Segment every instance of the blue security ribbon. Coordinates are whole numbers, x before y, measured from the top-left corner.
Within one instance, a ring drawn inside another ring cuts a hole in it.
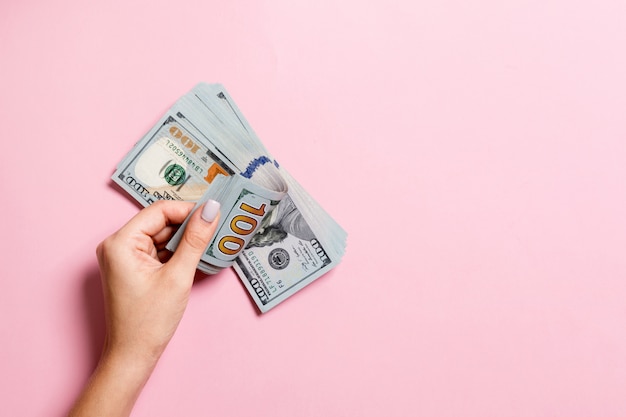
[[[245,171],[241,173],[241,175],[249,179],[251,178],[254,173],[257,169],[257,168],[266,163],[272,163],[273,161],[266,156],[261,156],[251,161]],[[277,166],[276,162],[273,163]]]

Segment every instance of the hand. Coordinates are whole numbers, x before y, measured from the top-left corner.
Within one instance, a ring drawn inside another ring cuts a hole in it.
[[[159,201],[139,213],[117,232],[103,241],[97,248],[98,259],[102,275],[107,323],[107,337],[104,351],[129,355],[135,360],[157,361],[175,331],[186,307],[197,264],[210,239],[218,222],[208,222],[200,218],[200,210],[196,211],[177,250],[166,263],[162,263],[171,255],[164,247],[175,231],[175,226],[182,223],[193,207],[193,203]]]
[[[178,326],[187,304],[197,265],[203,252],[214,234],[218,223],[219,203],[212,201],[207,202],[202,210],[196,210],[191,217],[176,252],[172,255],[164,247],[175,231],[193,209],[194,204],[186,202],[158,201],[140,212],[118,231],[103,241],[96,250],[101,272],[104,296],[107,334],[101,360],[88,386],[74,408],[72,415],[110,415],[128,415],[136,399]]]

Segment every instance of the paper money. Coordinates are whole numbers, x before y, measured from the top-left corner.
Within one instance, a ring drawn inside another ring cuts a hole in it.
[[[238,174],[227,178],[222,176],[211,185],[209,190],[196,205],[194,211],[204,204],[209,198],[219,201],[222,206],[220,219],[213,239],[206,249],[201,260],[200,269],[218,269],[231,266],[240,253],[248,244],[260,227],[263,221],[285,196],[285,192],[275,192],[259,186]],[[168,243],[166,248],[175,251],[185,230],[187,222],[186,220]]]
[[[234,267],[260,310],[264,312],[331,269],[337,262],[329,256],[325,249],[325,245],[311,228],[291,198],[287,195],[270,215],[265,218],[260,230],[256,234],[237,259]]]
[[[112,178],[120,187],[144,206],[160,199],[195,201],[197,209],[210,198],[220,202],[222,215],[215,235],[198,264],[198,270],[212,274],[232,265],[260,311],[265,312],[338,265],[345,251],[347,234],[341,227],[268,152],[228,93],[222,85],[200,83],[177,101],[159,121],[118,164]],[[186,220],[167,245],[168,249],[175,251],[186,226]]]
[[[226,161],[215,149],[211,149],[193,133],[192,127],[185,126],[183,113],[168,114],[157,130],[136,145],[136,149],[119,165],[112,179],[145,206],[159,199],[194,201],[199,200],[217,175],[231,175],[235,173]]]

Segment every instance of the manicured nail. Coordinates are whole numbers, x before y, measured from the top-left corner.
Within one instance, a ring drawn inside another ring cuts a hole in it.
[[[202,211],[201,215],[202,219],[210,223],[214,221],[217,216],[219,212],[220,207],[220,203],[214,200],[209,199],[205,204]]]

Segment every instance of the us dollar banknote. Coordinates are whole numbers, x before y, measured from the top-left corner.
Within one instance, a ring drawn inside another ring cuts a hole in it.
[[[111,179],[144,207],[160,199],[190,201],[197,202],[194,211],[210,198],[221,202],[221,215],[216,234],[206,249],[198,265],[199,270],[212,275],[232,265],[260,312],[266,312],[338,265],[344,255],[347,236],[345,231],[269,153],[224,87],[219,84],[200,83],[177,101],[148,133],[144,135],[118,164]],[[186,226],[186,220],[167,245],[168,250],[175,251]]]
[[[146,206],[159,199],[191,201],[199,200],[213,180],[219,175],[233,175],[234,171],[227,162],[227,158],[220,155],[218,151],[209,147],[186,121],[185,116],[180,112],[171,112],[160,124],[158,129],[151,131],[149,136],[136,145],[136,149],[123,160],[112,179],[142,204]]]
[[[332,259],[326,249],[321,236],[317,236],[292,199],[287,195],[263,221],[259,229],[237,259],[234,267],[259,309],[263,312],[268,310],[331,269],[336,263],[336,259]]]
[[[259,186],[239,174],[229,177],[220,177],[213,183],[200,201],[198,201],[193,211],[197,210],[209,199],[220,201],[222,207],[220,219],[214,236],[202,256],[200,268],[211,270],[231,266],[242,251],[254,237],[266,218],[285,196],[285,192],[275,192]],[[167,250],[175,251],[181,239],[187,224],[187,219],[166,245]]]

